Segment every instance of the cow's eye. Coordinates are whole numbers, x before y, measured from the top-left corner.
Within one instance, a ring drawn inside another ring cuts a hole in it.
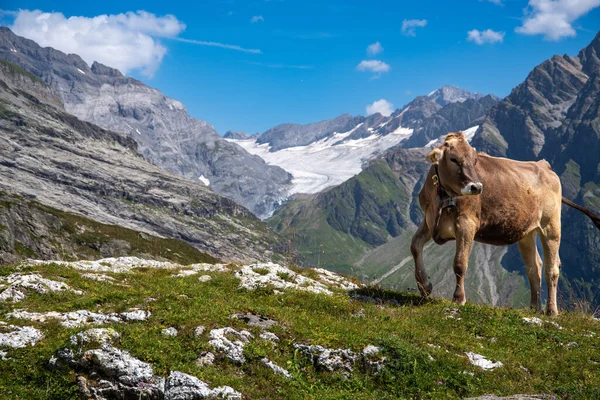
[[[450,160],[451,162],[457,164],[458,166],[458,160],[455,158],[451,158]]]

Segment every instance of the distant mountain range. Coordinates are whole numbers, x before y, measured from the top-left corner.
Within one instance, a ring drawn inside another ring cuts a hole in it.
[[[120,132],[136,141],[141,154],[163,169],[209,186],[214,190],[245,206],[259,216],[267,214],[285,195],[291,176],[279,167],[267,165],[261,158],[250,155],[240,147],[223,139],[208,122],[195,119],[189,116],[183,104],[136,80],[122,75],[119,71],[96,62],[89,66],[78,55],[65,53],[48,47],[44,49],[33,41],[17,36],[7,27],[0,27],[0,58],[16,64],[46,82],[62,99],[66,111],[81,119],[116,132]]]
[[[268,130],[257,137],[245,137],[228,132],[227,139],[238,144],[251,153],[262,157],[267,163],[281,167],[292,174],[293,180],[288,194],[303,193],[316,193],[330,187],[340,184],[360,172],[368,162],[388,149],[399,144],[408,147],[422,146],[448,132],[476,127],[490,109],[499,100],[496,96],[472,93],[460,88],[445,86],[427,96],[420,96],[404,107],[387,116],[376,113],[367,117],[344,114],[333,119],[304,125],[294,124],[282,124]]]

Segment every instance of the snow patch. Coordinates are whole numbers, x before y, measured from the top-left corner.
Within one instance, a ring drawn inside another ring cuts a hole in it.
[[[209,186],[210,184],[210,180],[203,175],[202,175],[198,178],[199,180],[199,181],[203,183],[205,186]]]
[[[471,141],[473,138],[479,127],[479,125],[468,128],[462,131],[463,133],[466,137],[468,142],[472,142]]]
[[[82,74],[85,75],[86,73],[82,70],[78,68],[77,67],[77,71]]]
[[[362,123],[347,132],[335,133],[331,136],[304,146],[298,146],[271,152],[268,144],[259,144],[253,139],[225,139],[239,145],[252,154],[260,156],[269,164],[281,167],[293,176],[292,185],[287,195],[297,193],[317,193],[328,187],[338,185],[361,172],[363,163],[412,135],[413,129],[400,127],[390,134],[383,136],[374,132],[369,137],[353,140],[343,141],[363,125]],[[372,131],[372,127],[367,130]]]

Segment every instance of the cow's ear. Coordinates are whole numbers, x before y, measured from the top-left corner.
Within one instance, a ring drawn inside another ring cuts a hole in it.
[[[439,148],[435,148],[426,156],[427,161],[433,164],[437,164],[441,159],[443,155],[443,150]]]

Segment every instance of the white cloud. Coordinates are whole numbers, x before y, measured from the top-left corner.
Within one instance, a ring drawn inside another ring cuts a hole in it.
[[[85,17],[75,16],[67,18],[60,12],[46,13],[39,11],[20,10],[16,16],[11,29],[17,34],[33,40],[42,46],[49,46],[65,52],[78,54],[89,64],[95,61],[120,69],[124,73],[136,69],[151,77],[158,67],[168,50],[152,36],[169,37],[175,36],[185,29],[185,25],[172,15],[159,16],[143,11],[114,15],[102,15],[94,17]]]
[[[502,43],[504,38],[505,34],[504,32],[497,32],[489,29],[482,31],[476,30],[478,29],[474,29],[470,31],[469,30],[467,40],[475,43],[481,45],[488,43],[492,44],[495,43]]]
[[[374,56],[384,51],[384,49],[380,43],[378,41],[374,43],[369,45],[367,48],[367,54],[370,56]]]
[[[546,40],[558,40],[564,37],[573,37],[577,35],[572,25],[573,22],[593,9],[600,6],[600,0],[529,0],[528,6],[525,10],[525,17],[522,26],[515,28],[516,32],[527,35],[533,35],[542,34]]]
[[[407,36],[416,36],[416,28],[419,27],[425,27],[427,24],[427,20],[423,19],[424,20],[411,19],[413,20],[408,20],[404,19],[402,23],[402,33]]]
[[[367,115],[371,115],[375,113],[379,113],[386,117],[391,115],[394,110],[393,104],[384,99],[381,99],[376,101],[371,104],[367,105],[366,109]]]
[[[261,15],[257,16],[253,16],[250,21],[253,23],[264,22],[264,17]]]
[[[369,71],[375,74],[372,78],[378,78],[382,74],[387,72],[391,69],[390,65],[382,61],[378,60],[362,60],[356,68],[359,71],[365,72]]]
[[[255,54],[261,54],[260,49],[248,49],[240,46],[209,41],[202,41],[177,37],[187,27],[173,15],[157,16],[146,11],[128,12],[123,14],[88,17],[75,16],[67,18],[60,12],[47,13],[40,11],[20,10],[14,14],[14,21],[11,29],[17,34],[33,40],[42,46],[52,47],[67,53],[79,54],[89,65],[96,61],[118,69],[125,74],[133,70],[138,70],[150,78],[158,68],[168,49],[155,38],[171,39],[192,44],[221,48]]]

